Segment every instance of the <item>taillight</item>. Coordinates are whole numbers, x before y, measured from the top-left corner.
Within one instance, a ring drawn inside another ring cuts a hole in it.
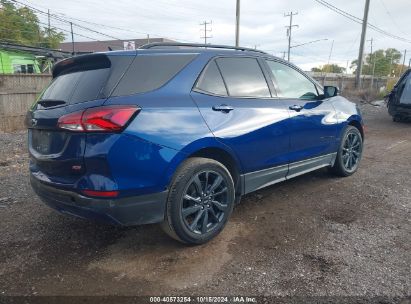
[[[75,131],[84,132],[112,132],[121,131],[140,109],[135,106],[102,106],[104,107],[91,108],[81,111],[68,114],[59,118],[58,123],[59,128]]]

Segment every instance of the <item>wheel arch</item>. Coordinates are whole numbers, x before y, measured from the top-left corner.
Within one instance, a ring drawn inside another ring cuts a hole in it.
[[[221,148],[215,147],[208,147],[199,150],[189,155],[187,158],[196,157],[201,157],[205,158],[212,159],[219,162],[225,166],[230,173],[233,179],[236,189],[236,193],[241,193],[242,188],[241,181],[241,176],[240,169],[234,157],[230,153],[225,150]]]
[[[361,122],[355,119],[348,121],[348,125],[352,126],[356,128],[360,131],[362,139],[364,140],[364,128]]]
[[[243,188],[242,169],[240,161],[236,157],[230,150],[230,149],[213,138],[214,139],[208,138],[192,144],[186,147],[172,160],[166,174],[167,178],[167,186],[171,183],[175,173],[182,164],[188,159],[194,157],[200,157],[212,159],[221,163],[226,167],[233,179],[236,189],[236,195],[242,193]]]

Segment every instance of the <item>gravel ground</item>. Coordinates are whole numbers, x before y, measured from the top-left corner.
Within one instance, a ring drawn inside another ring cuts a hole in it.
[[[245,197],[235,209],[231,220],[221,235],[206,245],[194,247],[186,247],[168,238],[157,225],[123,228],[108,226],[58,214],[41,203],[29,187],[27,169],[26,132],[0,134],[0,295],[233,295],[362,297],[366,300],[383,295],[385,303],[411,295],[411,227],[410,223],[411,197],[411,123],[393,123],[383,107],[368,105],[363,107],[367,127],[365,152],[360,170],[350,178],[331,177],[325,169],[265,189]]]

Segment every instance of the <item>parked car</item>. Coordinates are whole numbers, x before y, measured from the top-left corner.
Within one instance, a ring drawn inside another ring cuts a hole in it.
[[[385,97],[387,101],[388,112],[392,117],[394,122],[398,122],[410,119],[411,117],[411,70],[407,70],[400,78],[396,84],[391,92]]]
[[[224,227],[232,212],[235,203],[245,194],[320,168],[327,167],[340,176],[349,176],[358,169],[362,153],[364,134],[362,117],[357,106],[339,95],[336,87],[323,87],[292,64],[258,50],[211,45],[171,44],[149,44],[135,51],[118,51],[77,56],[60,62],[53,68],[53,80],[28,113],[27,118],[29,141],[31,183],[34,190],[45,203],[62,213],[124,225],[160,223],[166,232],[179,241],[192,244],[205,243],[217,235]]]

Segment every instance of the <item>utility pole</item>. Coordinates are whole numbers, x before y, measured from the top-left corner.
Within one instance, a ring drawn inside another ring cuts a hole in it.
[[[389,68],[389,75],[387,76],[391,77],[392,72],[392,68],[393,58],[394,54],[392,52],[391,56]]]
[[[408,68],[410,68],[411,64],[411,57],[409,60]]]
[[[204,35],[199,38],[201,38],[205,39],[204,40],[204,44],[207,44],[207,39],[212,38],[212,36],[208,36],[208,33],[212,31],[212,29],[207,29],[207,25],[211,25],[212,23],[212,21],[209,22],[205,21],[199,25],[204,27]]]
[[[374,77],[375,67],[375,56],[373,54],[373,38],[372,38],[369,40],[366,41],[370,41],[370,62],[372,65],[372,69],[371,84],[371,88],[373,88]]]
[[[284,61],[285,57],[285,56],[287,52],[285,51],[283,51],[282,54],[282,58]]]
[[[362,29],[360,45],[359,52],[357,69],[356,74],[356,79],[355,83],[357,89],[361,87],[361,78],[363,62],[364,42],[365,44],[366,33],[368,21],[368,14],[369,10],[370,0],[366,0],[365,4],[364,15],[362,25]]]
[[[147,34],[147,43],[150,43],[150,36],[151,35]]]
[[[49,8],[47,13],[48,19],[48,35],[50,38],[50,31],[51,27],[50,22],[50,11]]]
[[[393,55],[394,57],[393,53],[392,53],[390,61],[389,69],[389,73],[387,79],[386,87],[388,87],[388,84],[391,77],[391,72],[393,71],[391,71],[393,59]]]
[[[333,39],[332,42],[331,47],[328,59],[327,68],[325,71],[325,75],[323,81],[324,84],[327,76],[327,72],[329,71],[327,71],[330,67],[330,61],[333,49],[334,41]]]
[[[408,50],[404,50],[404,55],[403,64],[401,65],[400,72],[398,76],[400,77],[402,74],[403,67],[405,66],[405,62],[407,51]]]
[[[288,42],[288,53],[287,60],[290,61],[290,53],[291,47],[292,29],[293,27],[297,27],[298,29],[298,25],[293,25],[292,21],[293,17],[293,16],[298,14],[298,12],[295,12],[295,13],[291,11],[290,13],[286,14],[284,14],[284,17],[290,17],[290,21],[289,26],[286,26],[287,30]]]
[[[75,51],[74,41],[73,26],[72,22],[70,22],[71,33],[72,43],[72,55],[74,55]]]
[[[235,39],[235,46],[238,47],[239,47],[239,34],[240,28],[239,30],[240,22],[240,0],[237,0],[236,3],[236,22]]]

